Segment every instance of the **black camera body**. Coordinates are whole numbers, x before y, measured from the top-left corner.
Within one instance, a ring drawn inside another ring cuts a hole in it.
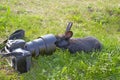
[[[23,40],[17,39],[19,40],[11,40],[9,41],[8,39],[8,43],[7,41],[5,48],[5,52],[2,56],[2,57],[6,57],[6,59],[9,65],[15,69],[17,71],[21,73],[23,73],[29,71],[31,66],[31,59],[32,57],[30,51],[24,50],[23,48],[25,44],[25,41]]]
[[[26,42],[22,39],[21,39],[24,35],[23,31],[24,32],[25,31],[19,30],[15,31],[10,37],[10,38],[7,39],[9,40],[6,40],[5,46],[2,51],[2,57],[5,57],[9,65],[14,68],[14,69],[20,73],[24,73],[29,71],[30,70],[32,57],[38,57],[40,55],[49,55],[53,53],[56,49],[56,44],[55,46],[56,38],[53,34],[49,34],[42,36],[39,38],[32,41]],[[19,36],[21,37],[18,37]]]

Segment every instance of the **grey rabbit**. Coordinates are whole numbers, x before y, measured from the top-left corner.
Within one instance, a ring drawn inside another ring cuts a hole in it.
[[[90,52],[94,50],[94,51],[99,50],[103,49],[102,48],[102,45],[96,38],[92,37],[88,36],[90,37],[78,38],[70,38],[73,36],[73,32],[71,31],[70,30],[72,25],[72,21],[71,23],[70,21],[66,29],[65,34],[60,35],[56,35],[56,37],[57,41],[55,43],[58,48],[65,49],[69,49],[67,50],[71,53],[74,53],[82,51],[86,52]]]

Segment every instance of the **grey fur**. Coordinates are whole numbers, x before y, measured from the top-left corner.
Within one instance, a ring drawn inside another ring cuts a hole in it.
[[[55,43],[57,47],[64,49],[69,49],[67,50],[71,52],[69,53],[74,53],[82,51],[87,52],[96,51],[97,50],[101,50],[102,48],[102,44],[94,37],[88,36],[90,37],[78,38],[71,38],[73,34],[72,31],[66,31],[68,32],[64,32],[66,33],[62,35],[56,35],[56,39],[57,39],[56,43]]]

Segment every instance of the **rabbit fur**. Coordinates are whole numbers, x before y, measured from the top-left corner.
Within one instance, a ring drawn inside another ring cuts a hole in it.
[[[102,44],[94,37],[90,36],[82,38],[72,38],[73,33],[74,32],[70,31],[70,29],[72,25],[71,24],[73,23],[70,22],[67,27],[66,30],[65,34],[60,35],[56,35],[56,37],[57,41],[55,42],[56,46],[62,49],[69,49],[67,50],[71,53],[81,52],[79,51],[89,52],[99,50],[103,49],[102,48]]]

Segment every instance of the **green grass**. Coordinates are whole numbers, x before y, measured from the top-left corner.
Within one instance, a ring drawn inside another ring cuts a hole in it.
[[[12,69],[7,63],[4,59],[0,59],[0,79],[3,80],[119,80],[120,78],[120,24],[120,1],[118,0],[71,0],[73,1],[67,0],[60,0],[62,1],[56,0],[23,0],[25,1],[19,0],[12,0],[8,1],[4,0],[0,0],[0,42],[4,41],[11,33],[17,29],[24,29],[26,32],[26,36],[25,40],[28,41],[35,39],[43,35],[51,33],[56,35],[57,34],[64,33],[66,26],[69,21],[73,22],[73,25],[72,30],[74,33],[74,37],[94,36],[99,39],[99,41],[103,44],[103,48],[102,51],[98,52],[94,52],[88,53],[81,52],[74,55],[70,54],[67,50],[63,51],[57,48],[56,52],[52,53],[54,54],[50,56],[40,56],[36,59],[32,58],[32,66],[30,71],[26,73],[22,74],[19,74]],[[1,43],[0,47],[1,49],[3,45]]]

